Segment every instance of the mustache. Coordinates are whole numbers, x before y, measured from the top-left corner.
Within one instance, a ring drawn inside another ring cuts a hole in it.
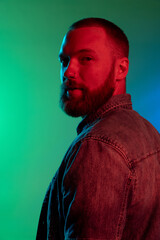
[[[61,90],[62,88],[65,92],[66,91],[70,89],[80,89],[85,90],[86,88],[86,86],[82,83],[78,83],[74,81],[70,80],[67,80],[67,81],[61,84]]]

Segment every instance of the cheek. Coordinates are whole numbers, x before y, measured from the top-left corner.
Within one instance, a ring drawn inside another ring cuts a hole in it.
[[[106,68],[99,67],[98,69],[98,67],[94,68],[96,67],[90,68],[92,67],[89,68],[82,71],[81,72],[80,78],[82,79],[85,84],[90,90],[94,90],[101,86],[102,85],[103,85],[106,80],[109,73]]]
[[[99,78],[99,74],[97,74],[97,72],[93,69],[88,69],[82,73],[81,77],[83,81],[86,86],[87,87],[91,90],[95,88],[97,84]]]

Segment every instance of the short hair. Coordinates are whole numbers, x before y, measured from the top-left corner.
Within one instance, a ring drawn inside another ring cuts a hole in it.
[[[111,45],[114,54],[118,57],[127,57],[128,59],[129,53],[129,42],[127,37],[123,31],[123,30],[113,23],[105,19],[101,18],[85,18],[73,23],[69,28],[69,31],[79,28],[86,27],[102,27],[105,31],[107,35],[107,36],[111,37],[112,42],[114,43],[112,47]]]

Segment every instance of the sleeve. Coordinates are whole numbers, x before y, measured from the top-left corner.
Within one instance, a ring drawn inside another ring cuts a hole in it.
[[[125,224],[126,214],[126,208],[131,179],[130,171],[122,155],[113,147],[103,142],[92,139],[83,141],[68,162],[69,163],[66,169],[62,183],[63,204],[63,210],[65,222],[64,230],[65,240],[92,239],[106,239],[110,240],[121,239],[122,232]]]

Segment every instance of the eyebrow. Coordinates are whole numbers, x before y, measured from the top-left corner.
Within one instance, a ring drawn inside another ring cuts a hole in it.
[[[85,49],[81,49],[75,52],[74,55],[78,54],[79,53],[86,53],[84,52],[88,53],[86,52],[90,53],[88,52],[92,53],[91,52],[95,54],[97,53],[92,49],[87,48]],[[58,57],[60,59],[66,56],[68,56],[62,52],[61,52]]]

